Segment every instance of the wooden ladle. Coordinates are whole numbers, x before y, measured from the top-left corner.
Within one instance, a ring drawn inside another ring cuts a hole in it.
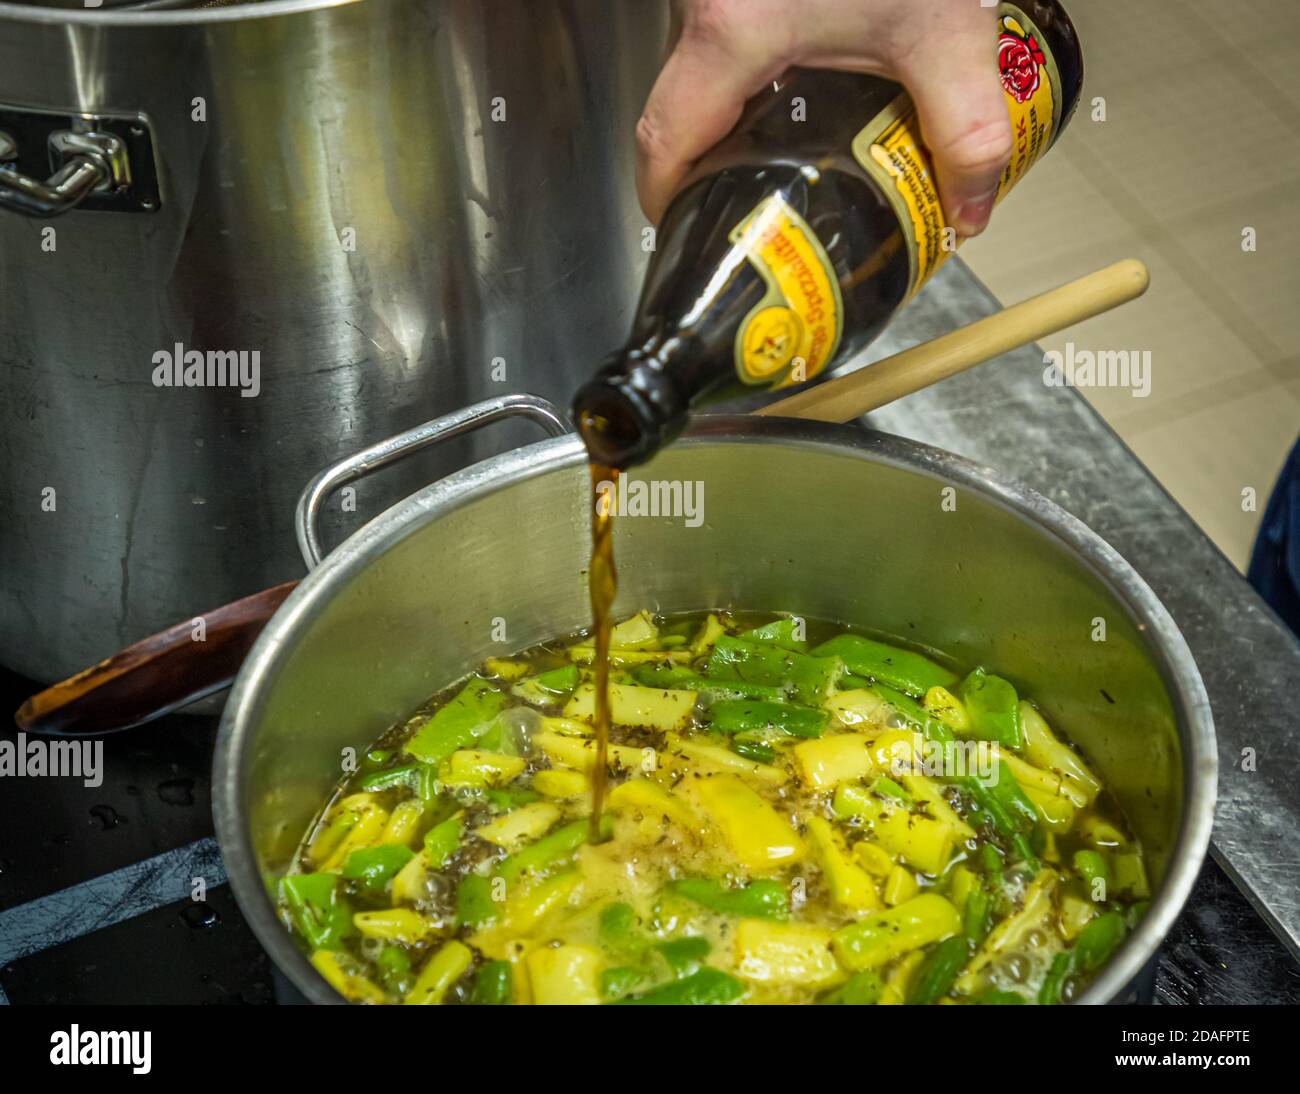
[[[29,698],[14,715],[18,728],[32,732],[86,735],[139,726],[230,684],[257,636],[297,583],[290,581],[203,614],[206,641],[193,641],[194,619],[149,637]],[[1078,323],[1140,296],[1148,288],[1148,271],[1140,261],[1128,258],[931,340],[762,408],[756,414],[844,423],[982,362]]]

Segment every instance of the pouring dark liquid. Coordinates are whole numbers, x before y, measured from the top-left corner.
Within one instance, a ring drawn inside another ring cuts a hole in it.
[[[618,470],[594,462],[589,465],[592,490],[592,551],[588,575],[593,622],[592,629],[594,646],[596,755],[592,778],[592,811],[590,821],[590,842],[600,842],[600,824],[608,782],[607,754],[610,725],[610,710],[608,689],[611,612],[617,591],[617,576],[613,551],[613,486],[617,484]]]
[[[626,470],[647,461],[682,430],[692,409],[711,399],[793,387],[823,374],[870,342],[952,253],[960,240],[941,207],[935,174],[911,99],[900,85],[873,74],[795,68],[751,101],[732,133],[701,159],[661,220],[629,338],[575,394],[574,407],[592,460]],[[1019,0],[999,3],[995,36],[999,73],[1016,142],[996,193],[1003,197],[1061,135],[1079,99],[1083,63],[1075,30],[1057,0]]]

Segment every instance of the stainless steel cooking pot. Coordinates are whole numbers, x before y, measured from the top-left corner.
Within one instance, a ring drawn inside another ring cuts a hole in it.
[[[692,528],[680,517],[623,517],[616,526],[620,610],[678,611],[711,607],[794,612],[882,630],[946,650],[964,662],[990,664],[1023,686],[1099,770],[1149,852],[1154,896],[1149,914],[1082,998],[1085,1003],[1118,999],[1159,946],[1192,888],[1210,836],[1217,762],[1209,704],[1188,648],[1166,611],[1129,565],[1084,525],[1042,497],[951,454],[900,438],[848,427],[754,417],[701,417],[684,438],[634,474],[636,479],[703,483],[703,522]],[[235,893],[251,926],[280,969],[313,1002],[339,1002],[277,920],[265,883],[284,868],[308,823],[339,776],[343,748],[361,749],[423,701],[482,661],[588,625],[589,486],[582,445],[563,435],[489,459],[426,488],[380,515],[331,553],[284,603],[254,647],[230,695],[218,741],[213,787],[217,832]],[[471,409],[320,474],[304,496],[298,516],[307,559],[316,561],[312,513],[331,489],[416,447],[522,410],[555,432],[559,418],[542,403],[520,397]]]
[[[624,335],[646,255],[632,181],[634,124],[660,60],[667,6],[652,0],[284,0],[186,9],[170,0],[121,8],[58,0],[59,5],[0,3],[0,496],[0,662],[37,679],[57,679],[167,625],[297,575],[289,512],[304,479],[345,452],[481,398],[526,388],[562,399]],[[323,516],[327,536],[356,521],[344,504],[372,514],[432,478],[524,438],[476,438],[365,489]],[[156,354],[178,355],[259,354],[260,387],[155,385]]]

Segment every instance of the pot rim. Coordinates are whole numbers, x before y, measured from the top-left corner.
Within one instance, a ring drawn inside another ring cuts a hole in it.
[[[137,10],[60,8],[0,2],[0,19],[33,24],[132,27],[203,25],[251,20],[316,11],[362,3],[367,0],[265,0],[258,2],[244,1],[237,4],[216,8]]]
[[[1168,611],[1129,563],[1085,524],[1043,496],[990,468],[921,442],[854,426],[744,415],[697,416],[677,445],[689,448],[724,443],[785,445],[846,455],[925,475],[973,491],[1053,539],[1100,580],[1150,637],[1152,657],[1167,689],[1178,727],[1183,767],[1183,813],[1165,877],[1144,919],[1076,1002],[1091,1005],[1116,1000],[1157,951],[1189,896],[1209,846],[1217,788],[1217,753],[1210,704],[1191,652]],[[581,439],[571,435],[537,442],[476,463],[418,491],[371,520],[331,552],[285,601],[260,635],[241,668],[226,705],[216,743],[213,778],[213,812],[217,837],[236,899],[253,932],[278,967],[312,1003],[344,1003],[313,968],[278,918],[260,875],[247,826],[242,776],[249,731],[263,704],[262,685],[290,652],[293,633],[312,618],[365,566],[428,523],[495,491],[505,482],[516,483],[586,461]]]

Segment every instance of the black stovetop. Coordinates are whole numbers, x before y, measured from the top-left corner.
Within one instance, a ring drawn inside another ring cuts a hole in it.
[[[214,838],[210,804],[210,769],[217,719],[174,714],[142,728],[104,738],[102,785],[88,789],[79,779],[26,777],[0,779],[0,997],[11,1003],[275,1003],[272,966],[246,925],[230,892]],[[1160,953],[1155,992],[1158,1003],[1300,1003],[1300,969],[1217,865],[1207,860],[1188,905]],[[0,669],[0,706],[11,712],[35,687]],[[207,903],[196,904],[190,896],[197,877],[207,889]],[[8,725],[0,734],[13,740],[16,732]]]

